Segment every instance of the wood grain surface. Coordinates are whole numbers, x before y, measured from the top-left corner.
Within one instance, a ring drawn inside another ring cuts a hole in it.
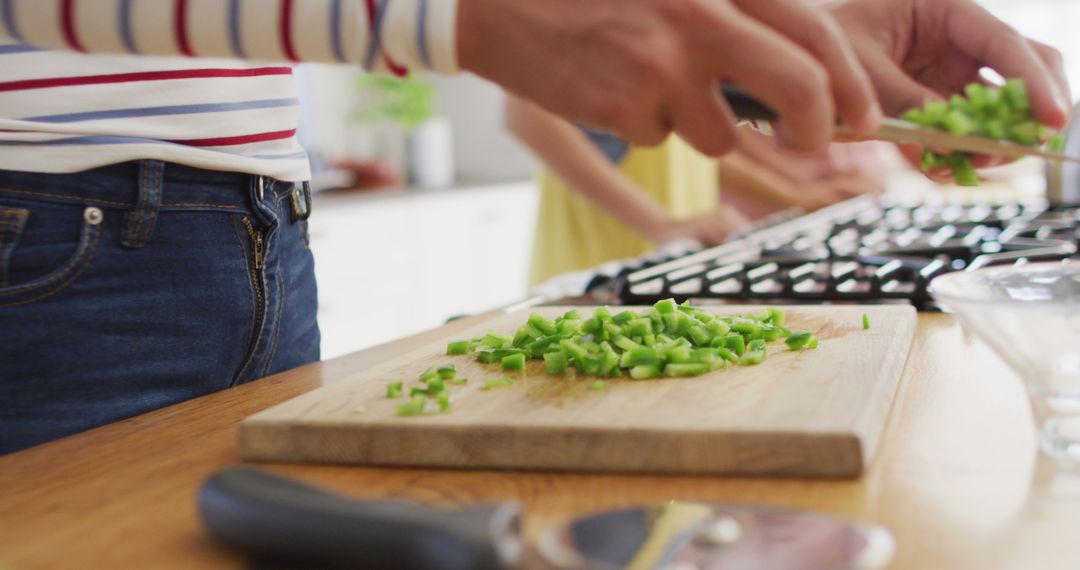
[[[579,515],[631,504],[653,504],[670,499],[749,502],[809,509],[880,523],[894,532],[898,549],[892,568],[904,570],[952,569],[1061,570],[1080,568],[1076,531],[1080,526],[1080,477],[1062,471],[1039,457],[1030,413],[1021,381],[981,342],[963,331],[948,314],[920,314],[914,343],[877,456],[861,478],[846,480],[662,476],[287,465],[264,465],[260,467],[358,498],[407,498],[432,505],[453,506],[495,501],[518,501],[525,510],[525,536],[532,540],[543,530]],[[67,568],[243,569],[245,561],[210,541],[195,515],[195,491],[208,474],[237,463],[236,426],[246,416],[415,349],[433,337],[428,334],[306,367],[9,456],[0,457],[0,566],[16,570]],[[452,323],[460,331],[474,321]]]
[[[350,464],[693,474],[766,474],[800,476],[856,476],[873,453],[893,400],[914,331],[916,315],[913,307],[898,306],[786,307],[789,329],[812,331],[822,339],[819,349],[794,352],[778,341],[769,345],[769,357],[762,365],[731,367],[694,378],[647,380],[611,379],[607,390],[591,391],[586,386],[596,378],[545,374],[543,361],[533,361],[505,388],[483,391],[483,379],[509,376],[496,364],[481,364],[471,356],[447,357],[446,343],[461,338],[478,337],[491,330],[510,336],[527,321],[529,310],[495,316],[460,333],[454,331],[400,357],[260,413],[240,424],[239,453],[246,460]],[[396,405],[402,401],[386,398],[386,384],[400,378],[415,386],[421,372],[451,363],[470,383],[451,387],[453,411],[416,417],[397,417]],[[760,313],[760,308],[731,306],[713,310],[726,315]],[[566,311],[567,307],[545,307],[534,310],[550,319]],[[875,324],[867,331],[861,327],[863,313]]]

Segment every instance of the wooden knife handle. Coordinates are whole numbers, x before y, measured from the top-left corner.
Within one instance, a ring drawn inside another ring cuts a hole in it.
[[[198,493],[198,509],[204,524],[216,539],[253,557],[257,564],[276,567],[393,569],[406,568],[451,570],[508,568],[517,562],[519,507],[513,503],[459,511],[435,510],[411,503],[394,501],[359,501],[332,494],[285,478],[249,468],[232,468],[216,473],[205,482]]]

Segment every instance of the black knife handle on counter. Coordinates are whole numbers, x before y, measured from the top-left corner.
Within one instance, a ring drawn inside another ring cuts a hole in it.
[[[232,468],[217,473],[206,480],[198,493],[198,507],[201,518],[213,537],[227,545],[250,555],[256,566],[274,568],[337,569],[502,569],[516,564],[521,548],[518,534],[519,508],[515,503],[457,511],[437,510],[402,501],[359,501],[326,492],[292,480],[250,468]]]
[[[740,86],[730,83],[721,83],[720,88],[721,93],[737,118],[745,120],[757,120],[769,122],[776,120],[778,115],[771,109],[746,92]]]

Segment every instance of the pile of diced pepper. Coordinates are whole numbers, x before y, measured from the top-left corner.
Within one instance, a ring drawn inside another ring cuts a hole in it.
[[[565,374],[570,368],[583,375],[640,379],[696,376],[734,364],[753,365],[761,363],[766,357],[765,343],[783,338],[791,349],[816,348],[818,339],[808,331],[794,333],[784,327],[785,312],[770,307],[755,315],[717,316],[687,303],[679,304],[669,298],[656,303],[653,308],[641,311],[625,310],[615,313],[608,307],[599,307],[588,317],[575,309],[551,320],[533,312],[512,338],[492,331],[478,339],[450,343],[447,354],[474,353],[478,361],[485,363],[500,363],[504,371],[522,370],[527,359],[543,359],[547,374]]]
[[[1009,141],[1026,146],[1039,146],[1049,141],[1049,150],[1059,152],[1064,140],[1054,135],[1051,129],[1035,120],[1025,83],[1022,79],[1008,79],[1002,87],[987,86],[980,83],[969,84],[964,90],[964,95],[955,94],[947,101],[929,101],[921,108],[912,109],[903,114],[903,119],[921,126],[942,130],[958,136],[975,136]],[[922,153],[921,168],[925,171],[941,168],[951,168],[957,184],[969,186],[977,185],[979,181],[971,161],[971,153],[955,152],[943,154],[927,149]]]
[[[757,315],[717,316],[687,303],[679,304],[668,298],[643,311],[624,310],[615,313],[609,307],[599,307],[588,316],[575,309],[553,319],[534,313],[512,337],[491,331],[481,337],[449,343],[446,351],[448,355],[474,354],[479,363],[498,364],[504,372],[524,371],[527,360],[543,360],[547,374],[562,375],[573,369],[579,375],[615,378],[626,377],[637,380],[697,376],[732,365],[757,365],[766,359],[766,343],[782,339],[790,350],[815,349],[819,339],[809,331],[793,332],[785,327],[786,314],[781,309],[767,308]],[[410,389],[410,400],[399,406],[398,415],[421,415],[430,399],[434,398],[443,412],[449,409],[448,384],[463,384],[468,380],[457,377],[453,365],[427,370],[420,378],[421,385]],[[485,381],[482,389],[487,390],[513,385],[510,376]],[[387,397],[396,398],[404,395],[402,381],[388,385]],[[589,390],[603,390],[608,382],[597,379],[587,385]]]

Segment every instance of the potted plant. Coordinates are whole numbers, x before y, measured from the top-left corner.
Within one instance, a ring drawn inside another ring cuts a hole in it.
[[[448,120],[435,114],[435,91],[431,84],[419,75],[413,74],[403,78],[363,73],[357,80],[358,108],[352,118],[372,131],[381,148],[376,152],[402,166],[409,185],[424,188],[446,187],[453,183],[453,161],[450,125]]]

